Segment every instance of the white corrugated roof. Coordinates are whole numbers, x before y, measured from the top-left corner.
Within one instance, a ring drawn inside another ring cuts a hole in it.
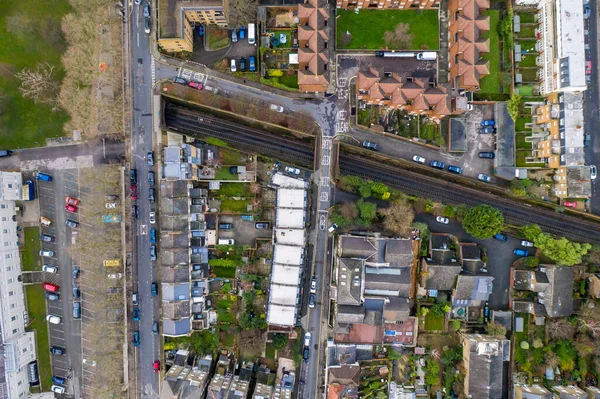
[[[273,285],[278,284],[282,285],[297,286],[299,282],[300,274],[300,266],[292,266],[286,265],[274,264],[272,268],[271,277],[271,282]]]
[[[305,231],[301,229],[275,229],[275,243],[281,245],[288,245],[304,247],[305,243]]]
[[[293,287],[276,284],[271,284],[270,293],[270,303],[284,306],[288,306],[295,307],[297,300],[296,295],[297,297],[298,287]]]
[[[293,208],[304,209],[306,206],[306,190],[302,189],[279,188],[277,191],[277,207],[289,208]]]
[[[301,179],[292,177],[278,172],[273,175],[271,184],[278,187],[292,188],[307,189],[307,182]]]
[[[291,327],[295,325],[295,307],[284,306],[269,304],[268,308],[267,323],[271,325],[285,326],[289,326]]]
[[[302,261],[303,248],[294,246],[284,245],[274,245],[273,264],[293,265],[300,266]]]
[[[276,228],[282,228],[303,229],[305,226],[305,211],[302,209],[276,208]]]

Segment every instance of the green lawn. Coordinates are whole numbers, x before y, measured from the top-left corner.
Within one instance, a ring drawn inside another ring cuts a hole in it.
[[[430,311],[425,317],[425,330],[430,331],[439,331],[443,330],[444,324],[444,316],[435,315],[434,313]]]
[[[284,73],[282,77],[277,77],[261,78],[261,82],[264,84],[283,89],[294,90],[298,90],[299,86],[298,85],[297,71],[293,71],[293,73]]]
[[[35,103],[22,97],[19,90],[20,82],[14,75],[25,67],[34,68],[39,64],[47,62],[56,67],[61,68],[61,56],[66,47],[61,28],[61,18],[71,10],[67,0],[58,0],[43,2],[36,0],[25,0],[21,1],[0,1],[0,74],[0,91],[5,97],[0,106],[0,135],[3,148],[25,148],[45,145],[45,138],[63,136],[63,124],[70,119],[65,111],[53,112],[49,106]],[[60,80],[63,76],[63,72],[56,74]]]
[[[248,157],[246,155],[234,150],[230,149],[225,149],[223,148],[219,150],[220,152],[220,158],[224,165],[230,166],[235,165],[245,165]]]
[[[210,266],[215,274],[216,277],[227,278],[234,278],[236,274],[236,269],[237,268],[233,267],[232,267]]]
[[[269,359],[275,360],[275,354],[276,350],[274,348],[272,343],[270,342],[269,341],[266,345],[265,353],[265,357]]]
[[[39,253],[41,248],[40,237],[40,231],[38,227],[24,227],[24,244],[22,252],[20,253],[22,261],[22,271],[41,271],[41,265]]]
[[[229,171],[229,167],[225,166],[223,166],[218,169],[215,174],[215,180],[235,180],[239,179],[237,174],[231,174]]]
[[[220,323],[225,323],[232,324],[236,322],[236,315],[226,310],[219,309],[217,312],[217,322]]]
[[[209,25],[207,30],[208,42],[209,49],[216,50],[229,46],[230,42],[229,34],[228,30],[222,29],[215,25]]]
[[[525,138],[531,136],[531,134],[529,133],[516,133],[515,138],[515,144],[517,149],[522,149],[531,150],[532,148],[532,143],[530,142],[525,141]]]
[[[231,300],[223,298],[219,298],[217,301],[217,307],[220,309],[226,309],[230,308],[233,302]]]
[[[482,58],[489,61],[490,74],[483,76],[480,80],[480,93],[498,93],[500,90],[500,50],[500,39],[497,27],[499,20],[499,10],[487,10],[482,14],[490,17],[490,30],[482,33],[481,38],[489,38],[490,46],[490,52],[482,54]]]
[[[221,212],[246,213],[247,211],[248,200],[239,200],[225,199],[221,201],[220,213]]]
[[[226,182],[220,184],[219,190],[215,191],[211,191],[211,195],[218,197],[222,196],[227,197],[247,197],[252,196],[249,183],[233,182]]]
[[[538,81],[537,72],[537,68],[533,69],[527,69],[521,68],[516,71],[516,73],[522,74],[522,81],[525,82],[536,82]]]
[[[49,340],[47,325],[45,318],[46,314],[46,304],[43,290],[40,284],[28,285],[24,287],[27,302],[27,306],[30,323],[26,331],[36,331],[37,345],[38,361],[42,390],[49,391],[52,384],[51,378],[52,374],[50,361]]]
[[[516,167],[522,167],[537,168],[537,167],[541,168],[545,167],[545,163],[541,162],[542,163],[527,163],[526,161],[526,157],[530,157],[532,155],[531,151],[523,150],[517,150],[516,153]]]
[[[523,24],[530,23],[535,23],[535,13],[531,13],[520,12],[516,13],[519,15],[520,19],[521,26],[523,29]]]
[[[521,61],[519,63],[519,67],[536,67],[536,54],[529,54],[524,56],[523,56]]]
[[[530,344],[530,348],[532,348],[532,342],[529,342],[528,331],[528,324],[529,314],[518,314],[514,317],[523,317],[523,332],[514,332],[515,343],[514,346],[514,358],[518,365],[526,363],[529,355],[527,350],[520,349],[520,342],[526,341]]]
[[[228,333],[230,334],[223,334],[220,338],[220,342],[219,340],[220,345],[225,347],[228,348],[233,348],[235,335],[232,333]]]
[[[338,9],[336,13],[337,36],[337,47],[341,49],[382,49],[411,50],[437,50],[439,46],[438,10],[362,10],[357,14],[352,10],[342,10]],[[387,43],[384,37],[386,32],[393,32],[400,23],[405,23],[409,25],[409,33],[413,39],[411,45],[401,48]]]
[[[533,86],[531,85],[519,85],[515,88],[517,89],[519,94],[523,96],[531,96],[533,93]]]
[[[526,26],[521,25],[521,29],[519,33],[515,34],[520,38],[535,38],[535,26],[533,25],[524,25]]]
[[[531,116],[521,116],[523,117],[518,117],[515,122],[515,131],[524,131],[529,130],[525,125],[532,122],[532,120]]]
[[[535,39],[517,39],[517,44],[521,45],[521,50],[533,53],[536,53],[535,47],[537,40]]]
[[[290,29],[287,29],[283,30],[275,30],[266,32],[269,34],[272,33],[279,39],[281,33],[286,35],[286,43],[282,44],[281,42],[277,48],[290,48],[292,45],[292,30]]]

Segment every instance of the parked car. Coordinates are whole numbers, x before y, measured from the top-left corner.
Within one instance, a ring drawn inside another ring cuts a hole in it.
[[[140,312],[139,308],[135,307],[134,307],[132,311],[132,315],[133,321],[140,321]]]
[[[46,282],[44,282],[43,284],[42,282],[42,287],[45,291],[55,293],[59,292],[59,288],[60,288],[58,285]]]
[[[131,169],[130,172],[130,183],[133,185],[137,184],[137,173],[136,169]]]
[[[52,324],[60,324],[62,319],[60,316],[49,314],[46,318],[47,321]]]
[[[154,186],[155,184],[155,173],[153,171],[149,171],[148,174],[148,182],[149,186]]]
[[[150,16],[150,7],[148,3],[146,2],[145,1],[143,8],[143,14],[145,18],[151,17]]]
[[[149,213],[149,221],[151,224],[155,224],[155,211],[154,213],[153,211]]]
[[[436,221],[443,224],[447,224],[449,223],[449,219],[445,217],[439,216],[437,216],[436,219]]]
[[[338,225],[334,223],[332,223],[328,229],[329,234],[330,233],[333,233],[338,227]]]
[[[134,347],[136,347],[140,345],[140,338],[139,331],[134,331],[133,334],[133,341]]]
[[[153,296],[157,296],[158,294],[157,283],[155,282],[154,281],[151,285],[151,295]]]
[[[240,71],[242,71],[242,72],[246,70],[246,59],[244,58],[240,58]]]
[[[280,105],[272,104],[270,104],[269,109],[276,112],[283,113],[284,111],[284,107]]]
[[[478,174],[477,179],[484,182],[490,183],[491,181],[491,177],[485,174]]]
[[[237,70],[236,63],[235,59],[231,59],[230,62],[230,71],[232,72],[236,72]]]
[[[12,155],[14,151],[10,150],[0,150],[0,157],[8,157]]]
[[[250,56],[249,59],[249,71],[251,72],[255,72],[256,70],[256,60],[255,56]]]
[[[157,259],[156,251],[156,247],[155,245],[151,245],[150,248],[150,260],[152,261],[156,261]]]
[[[534,243],[530,241],[524,240],[521,241],[521,246],[526,247],[534,247]]]
[[[135,292],[133,293],[132,294],[132,303],[135,307],[136,306],[139,304],[138,299],[138,294],[139,293]]]
[[[590,5],[586,5],[585,7],[584,5],[584,19],[589,19],[591,14],[591,10],[589,6]]]
[[[49,273],[56,273],[58,272],[58,268],[54,266],[48,265],[43,265],[42,270],[43,271]]]
[[[203,87],[202,83],[193,81],[192,81],[190,82],[189,83],[189,87],[199,90],[202,90],[203,88]]]
[[[255,223],[255,228],[258,229],[268,229],[269,227],[269,223],[263,222],[258,222],[260,223]]]
[[[449,165],[448,168],[449,171],[458,174],[462,174],[463,170],[462,168],[457,166]]]
[[[76,319],[80,319],[81,317],[81,302],[73,302],[73,318]]]
[[[40,234],[40,240],[44,242],[53,242],[55,241],[55,237],[51,235],[45,234]]]
[[[417,155],[414,155],[412,158],[412,160],[416,162],[421,164],[425,164],[426,160],[425,158]]]
[[[586,61],[586,75],[591,75],[592,71],[592,61]]]
[[[310,332],[306,332],[304,336],[304,345],[305,347],[309,347],[311,342],[311,334]]]
[[[160,369],[160,362],[159,360],[155,360],[153,363],[153,369],[155,373],[159,373]]]
[[[149,188],[149,192],[148,199],[150,203],[154,203],[155,201],[155,189],[153,188]]]
[[[480,134],[491,134],[495,133],[495,128],[493,127],[486,127],[484,128],[480,128],[479,131]]]
[[[310,349],[308,347],[304,347],[303,352],[303,360],[306,362],[308,362],[310,355]]]
[[[563,205],[567,207],[574,208],[578,207],[577,206],[577,202],[575,202],[565,201],[564,203],[563,201]]]
[[[485,127],[488,126],[495,126],[495,121],[490,119],[486,119],[481,121],[481,126]]]
[[[187,85],[188,83],[186,79],[179,77],[175,77],[177,78],[174,78],[173,82],[179,84],[183,85]]]
[[[200,25],[198,28],[198,32],[199,36],[203,36],[204,30],[203,25]]]
[[[300,170],[297,168],[289,166],[287,166],[284,168],[285,172],[292,174],[298,175],[300,174]]]
[[[443,162],[435,160],[433,160],[429,162],[430,166],[436,168],[440,169],[444,169],[445,168],[445,164]]]
[[[595,180],[597,177],[597,169],[595,165],[590,165],[590,178],[591,180]]]
[[[159,323],[155,321],[152,326],[152,331],[154,335],[158,335],[159,333]]]
[[[147,158],[148,166],[154,166],[154,156],[153,151],[149,151],[147,154]]]
[[[79,277],[80,269],[79,267],[73,267],[72,273],[72,277],[73,279],[77,279]]]
[[[80,225],[79,224],[78,222],[71,219],[66,219],[65,224],[68,227],[72,228],[76,228]]]
[[[77,213],[78,208],[74,206],[69,204],[67,204],[66,203],[65,208],[68,212],[74,213]]]
[[[515,249],[514,249],[513,253],[518,256],[525,257],[529,256],[529,254],[528,250],[517,248]]]
[[[314,308],[316,303],[316,299],[314,294],[310,294],[309,299],[309,306],[310,308]]]
[[[130,188],[130,197],[133,201],[137,200],[137,186],[135,185],[131,185]]]
[[[131,208],[131,213],[132,217],[134,220],[138,218],[138,206],[136,205],[132,205]]]
[[[39,172],[37,172],[36,175],[36,179],[44,181],[50,182],[52,181],[52,177],[50,174]]]
[[[45,298],[51,301],[56,301],[60,300],[60,295],[57,293],[45,292]]]
[[[508,236],[504,235],[506,234],[498,233],[493,238],[500,241],[507,242],[508,240]]]
[[[311,280],[310,289],[310,293],[315,294],[316,292],[317,286],[317,282],[315,277],[314,276]]]
[[[495,153],[493,152],[479,152],[479,158],[483,158],[494,159],[495,157]]]
[[[380,148],[378,144],[368,141],[363,141],[362,144],[363,147],[374,151],[379,151]]]
[[[107,275],[107,278],[112,279],[120,279],[124,276],[123,275],[122,273],[112,273]]]
[[[51,225],[51,220],[45,217],[40,217],[40,222],[42,226],[47,227]]]
[[[242,24],[239,29],[239,38],[240,40],[244,40],[246,35],[246,29]]]
[[[79,206],[80,202],[80,200],[76,198],[68,196],[65,199],[65,203],[74,206]]]
[[[150,231],[150,243],[155,244],[156,242],[156,228],[151,228]]]
[[[238,41],[238,37],[236,31],[236,29],[234,29],[232,31],[232,35],[231,40],[234,44],[235,43]]]
[[[151,19],[149,18],[145,18],[144,23],[144,30],[145,34],[150,34],[151,30]]]
[[[54,251],[50,250],[41,250],[39,253],[40,256],[45,257],[53,257],[54,255]]]
[[[51,346],[50,351],[52,354],[59,355],[63,355],[66,353],[66,349],[63,347],[55,346]]]
[[[73,294],[73,298],[75,299],[79,299],[81,295],[81,293],[79,287],[75,284],[73,284],[73,289],[72,287]]]
[[[52,376],[52,380],[53,384],[58,384],[56,385],[65,384],[65,378],[57,376]]]
[[[55,384],[51,386],[51,390],[53,393],[64,394],[66,390],[65,387],[59,385],[55,385]]]

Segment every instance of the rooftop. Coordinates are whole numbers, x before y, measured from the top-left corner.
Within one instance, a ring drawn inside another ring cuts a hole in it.
[[[362,301],[363,268],[363,261],[359,259],[355,259],[341,258],[339,262],[337,281],[337,303],[340,305],[360,305]]]
[[[412,241],[408,239],[383,238],[343,235],[341,238],[341,257],[346,258],[357,258],[364,259],[366,263],[377,265],[395,267],[407,267],[412,266],[414,258],[412,247]]]
[[[483,276],[459,275],[457,281],[455,290],[453,291],[452,300],[454,306],[464,306],[479,305],[475,302],[487,301],[492,292],[492,285],[493,277]]]
[[[500,340],[484,335],[463,335],[463,346],[467,349],[462,357],[465,357],[469,368],[467,378],[465,378],[465,388],[469,387],[467,394],[471,397],[476,398],[503,399],[503,384],[507,383],[508,376],[504,374],[504,363],[510,359],[510,341],[506,340]]]
[[[458,276],[462,269],[461,265],[457,263],[446,265],[429,264],[424,258],[423,261],[423,270],[427,273],[425,277],[425,289],[432,289],[442,291],[451,291],[454,287]]]
[[[557,41],[557,55],[560,65],[561,79],[558,84],[558,90],[562,87],[577,87],[584,91],[586,87],[585,76],[585,46],[583,7],[583,0],[556,0],[556,17],[557,21],[556,26],[558,40]],[[566,69],[568,76],[566,82],[563,82],[562,71]]]
[[[223,9],[223,1],[219,0],[159,0],[159,18],[160,38],[179,38],[183,37],[182,32],[181,20],[184,10],[189,9]]]

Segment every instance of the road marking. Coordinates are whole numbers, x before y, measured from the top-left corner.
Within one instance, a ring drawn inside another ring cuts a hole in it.
[[[330,157],[326,155],[323,155],[322,160],[322,165],[325,166],[329,165],[330,161]]]
[[[322,142],[322,149],[330,149],[331,147],[331,140],[329,139],[324,139]]]
[[[330,181],[329,177],[320,177],[320,186],[327,187],[329,187],[330,183]]]
[[[348,98],[348,89],[342,88],[343,89],[338,89],[338,98],[343,100],[347,100]]]
[[[349,126],[348,122],[338,121],[337,120],[336,127],[336,133],[347,133],[349,129]]]
[[[347,78],[338,78],[338,88],[342,88],[347,86]]]
[[[156,74],[155,61],[154,57],[151,57],[151,69],[152,81],[152,85],[154,85],[156,80]]]
[[[328,201],[329,197],[327,192],[321,192],[320,197],[320,201],[324,202],[327,201]]]
[[[339,110],[341,111],[338,111],[337,116],[339,120],[346,120],[347,118],[347,111],[343,110]]]

